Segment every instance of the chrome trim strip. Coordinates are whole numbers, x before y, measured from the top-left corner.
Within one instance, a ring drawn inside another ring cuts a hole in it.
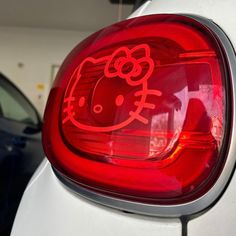
[[[206,194],[199,198],[193,201],[182,204],[176,205],[158,205],[141,203],[129,201],[108,196],[87,189],[78,185],[64,177],[60,172],[54,169],[54,171],[58,178],[67,186],[78,194],[88,199],[100,204],[121,210],[145,215],[165,217],[177,217],[194,214],[204,210],[212,204],[217,201],[220,196],[227,185],[229,181],[235,165],[236,159],[236,132],[235,128],[236,120],[235,113],[236,107],[235,100],[236,78],[236,58],[234,50],[229,40],[223,31],[214,23],[210,20],[198,16],[188,15],[184,15],[195,20],[204,25],[213,31],[219,38],[226,53],[226,58],[230,66],[229,72],[232,79],[231,83],[232,91],[232,126],[231,135],[232,139],[228,151],[228,156],[223,170],[220,176],[215,184]]]

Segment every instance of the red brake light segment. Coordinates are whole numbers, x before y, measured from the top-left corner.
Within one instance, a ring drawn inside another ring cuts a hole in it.
[[[228,105],[225,94],[225,84],[227,73],[227,66],[224,59],[224,53],[217,39],[209,29],[194,20],[182,16],[168,15],[155,15],[131,19],[108,27],[94,34],[77,46],[67,58],[62,66],[50,95],[45,115],[45,123],[43,137],[45,151],[52,164],[63,174],[78,184],[106,194],[136,201],[156,203],[161,204],[180,203],[195,199],[207,191],[214,183],[221,172],[226,155],[222,155],[223,140],[226,133],[226,109]]]

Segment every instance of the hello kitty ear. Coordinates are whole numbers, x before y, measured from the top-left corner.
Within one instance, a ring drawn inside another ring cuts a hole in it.
[[[141,44],[131,49],[130,52],[132,56],[133,57],[137,59],[141,58],[150,57],[150,49],[148,45],[146,44]]]
[[[91,57],[88,57],[84,59],[77,68],[76,70],[77,76],[77,77],[81,77],[81,75],[85,74],[83,73],[87,73],[87,70],[90,68],[94,68],[92,67],[100,65],[103,66],[107,61],[107,57],[103,57],[98,59],[95,59]]]

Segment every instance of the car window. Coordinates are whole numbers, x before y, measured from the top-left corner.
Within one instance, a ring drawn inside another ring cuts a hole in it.
[[[36,113],[34,109],[31,105],[19,91],[10,83],[0,75],[0,117],[1,117],[29,124],[37,125],[38,123],[38,118]]]

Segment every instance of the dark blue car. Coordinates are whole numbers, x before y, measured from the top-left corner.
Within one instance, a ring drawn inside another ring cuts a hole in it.
[[[41,128],[42,124],[40,116],[34,107],[30,102],[15,85],[12,84],[4,75],[0,73],[0,235],[8,235],[20,200],[26,186],[31,176],[44,157],[43,150],[41,144]]]

